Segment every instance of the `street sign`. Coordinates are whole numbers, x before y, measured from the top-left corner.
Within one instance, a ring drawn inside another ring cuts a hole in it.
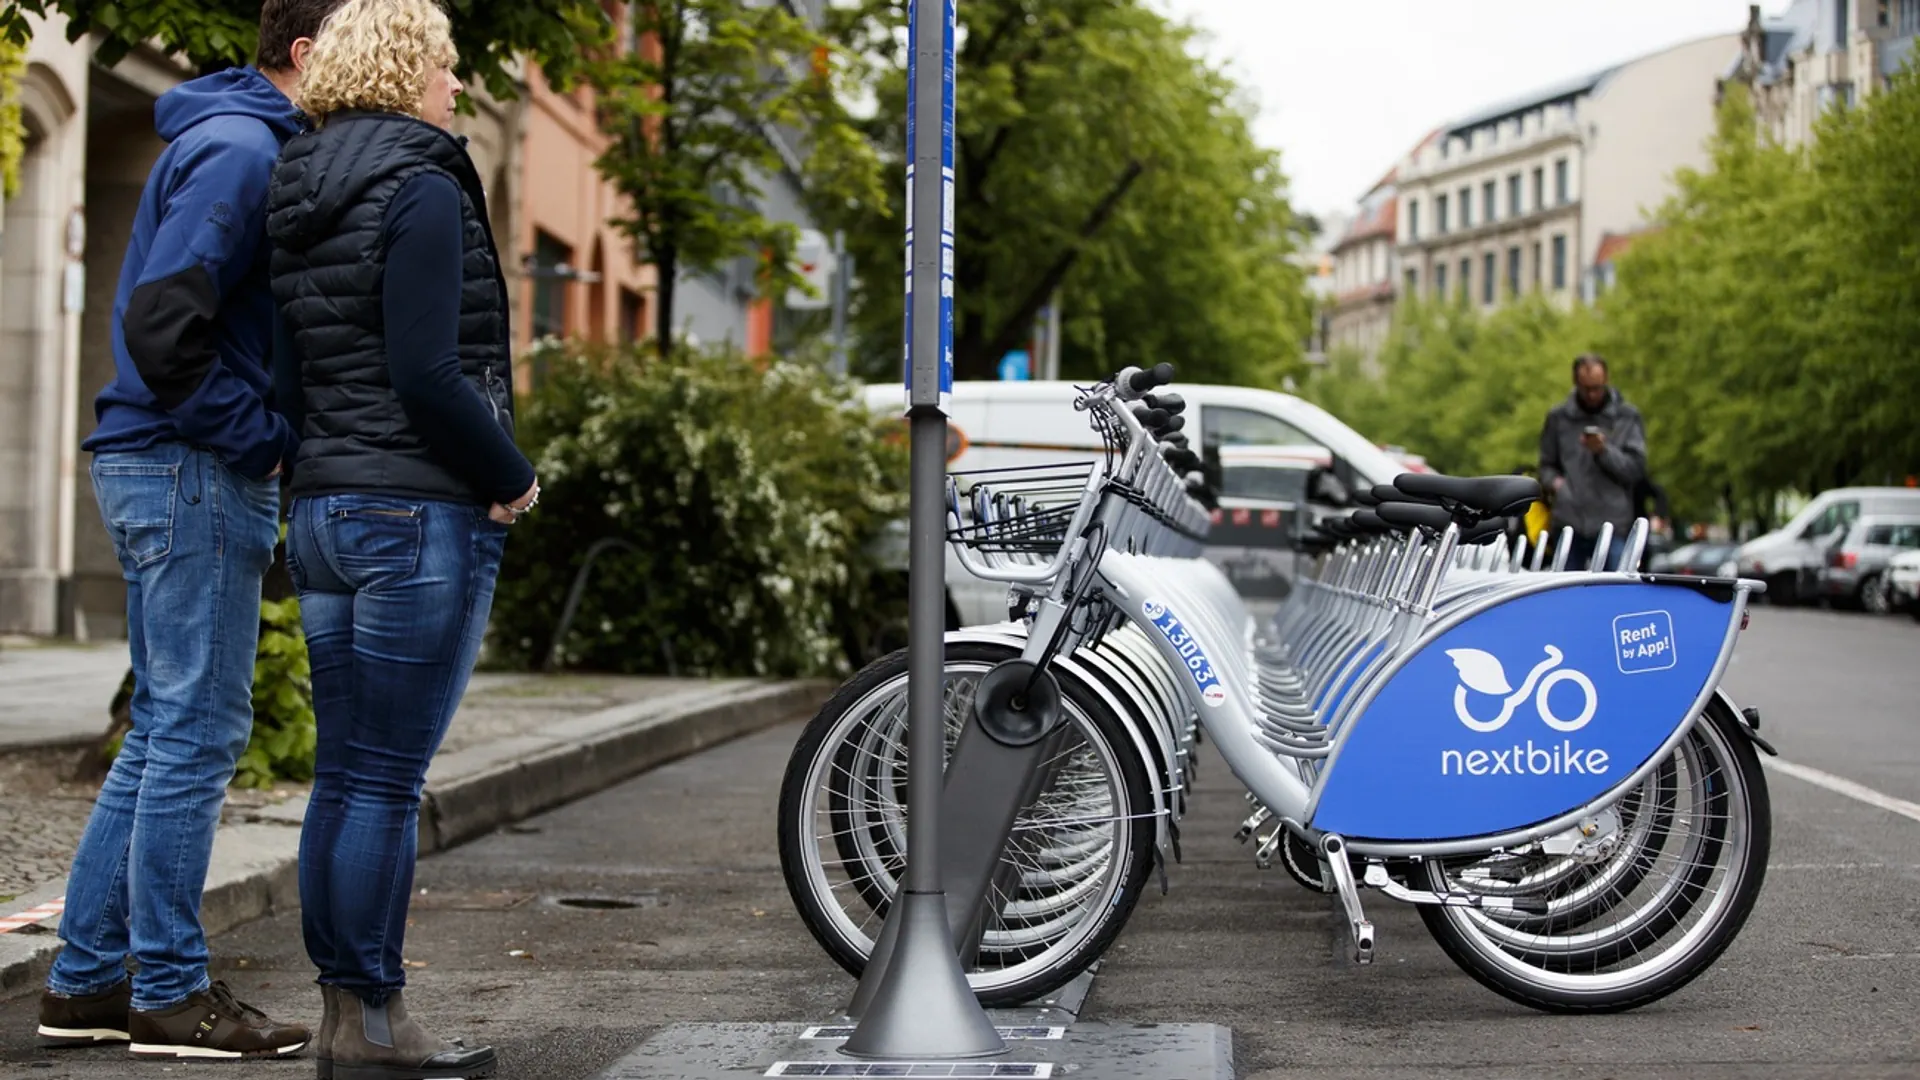
[[[809,297],[802,288],[789,289],[784,303],[790,310],[823,310],[832,306],[834,294],[834,279],[837,263],[829,237],[817,230],[803,229],[799,234],[795,250],[796,268],[803,279],[816,293]]]
[[[1002,358],[999,370],[999,376],[1002,381],[1028,381],[1031,377],[1031,366],[1028,352],[1021,350],[1012,350]]]

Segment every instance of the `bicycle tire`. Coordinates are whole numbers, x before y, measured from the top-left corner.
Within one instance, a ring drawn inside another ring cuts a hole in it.
[[[1127,922],[1147,884],[1154,858],[1154,802],[1145,763],[1140,761],[1122,721],[1093,694],[1063,672],[1056,672],[1065,694],[1105,741],[1120,775],[1111,778],[1123,812],[1130,820],[1127,845],[1114,856],[1126,861],[1115,870],[1121,881],[1112,901],[1093,906],[1085,916],[1101,920],[1091,933],[1081,933],[1075,946],[1043,967],[1021,977],[994,982],[991,971],[966,973],[977,998],[985,1007],[1011,1006],[1033,1001],[1071,981],[1103,956]],[[846,744],[829,747],[825,743],[850,709],[886,684],[906,677],[907,653],[904,649],[874,662],[841,686],[808,724],[797,741],[782,782],[778,825],[782,877],[803,923],[826,953],[843,969],[857,978],[864,972],[872,943],[851,941],[838,928],[819,897],[831,894],[831,883],[809,881],[804,851],[811,842],[802,823],[810,811],[808,783],[822,754],[837,756]],[[1011,646],[986,643],[957,643],[946,646],[947,660],[993,664],[1018,654]]]
[[[1718,699],[1710,702],[1699,723],[1710,726],[1740,781],[1738,792],[1727,791],[1718,796],[1741,805],[1729,816],[1747,829],[1747,840],[1736,865],[1729,870],[1739,875],[1725,906],[1711,916],[1717,921],[1679,961],[1646,979],[1611,988],[1578,990],[1544,984],[1513,971],[1514,966],[1493,961],[1464,909],[1420,904],[1420,913],[1435,941],[1454,963],[1478,982],[1510,1000],[1541,1011],[1562,1014],[1624,1012],[1671,995],[1704,973],[1734,941],[1756,904],[1764,881],[1771,840],[1770,796],[1758,756],[1738,722]],[[1436,861],[1426,868],[1430,881],[1438,883],[1443,872]],[[1724,847],[1725,836],[1712,838],[1711,843]],[[1695,890],[1689,903],[1699,901]]]

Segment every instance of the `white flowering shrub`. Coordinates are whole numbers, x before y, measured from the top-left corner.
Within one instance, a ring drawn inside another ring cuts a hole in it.
[[[625,541],[600,553],[557,655],[561,667],[620,673],[663,673],[671,661],[682,675],[839,675],[865,659],[859,642],[876,640],[875,622],[898,619],[904,610],[904,581],[887,579],[866,552],[887,520],[906,513],[907,454],[893,423],[874,417],[816,366],[777,361],[764,365],[731,350],[682,348],[664,359],[649,347],[575,351],[548,345],[543,384],[519,412],[519,440],[537,467],[542,489],[539,507],[510,531],[489,633],[491,664],[538,668],[548,657],[567,594],[589,549],[603,537]]]

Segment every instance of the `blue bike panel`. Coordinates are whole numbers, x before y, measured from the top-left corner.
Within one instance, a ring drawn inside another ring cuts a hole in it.
[[[1496,834],[1529,827],[1575,809],[1614,788],[1663,745],[1704,690],[1721,656],[1736,606],[1687,587],[1623,583],[1598,583],[1528,594],[1481,611],[1424,644],[1352,723],[1349,738],[1325,772],[1312,826],[1354,838],[1401,841],[1458,839]]]

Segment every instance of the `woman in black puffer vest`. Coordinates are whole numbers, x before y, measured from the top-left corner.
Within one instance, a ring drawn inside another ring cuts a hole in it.
[[[515,445],[506,293],[478,178],[462,142],[446,131],[458,90],[447,18],[432,0],[348,0],[318,34],[298,94],[318,128],[287,143],[268,194],[272,286],[280,312],[275,391],[301,439],[293,467],[287,551],[310,653],[318,739],[315,779],[299,852],[303,931],[326,1006],[317,1046],[321,1076],[347,1080],[492,1076],[494,1051],[443,1042],[406,1015],[402,947],[416,851],[418,807],[427,767],[464,693],[486,626],[507,528],[538,497],[533,468]]]

